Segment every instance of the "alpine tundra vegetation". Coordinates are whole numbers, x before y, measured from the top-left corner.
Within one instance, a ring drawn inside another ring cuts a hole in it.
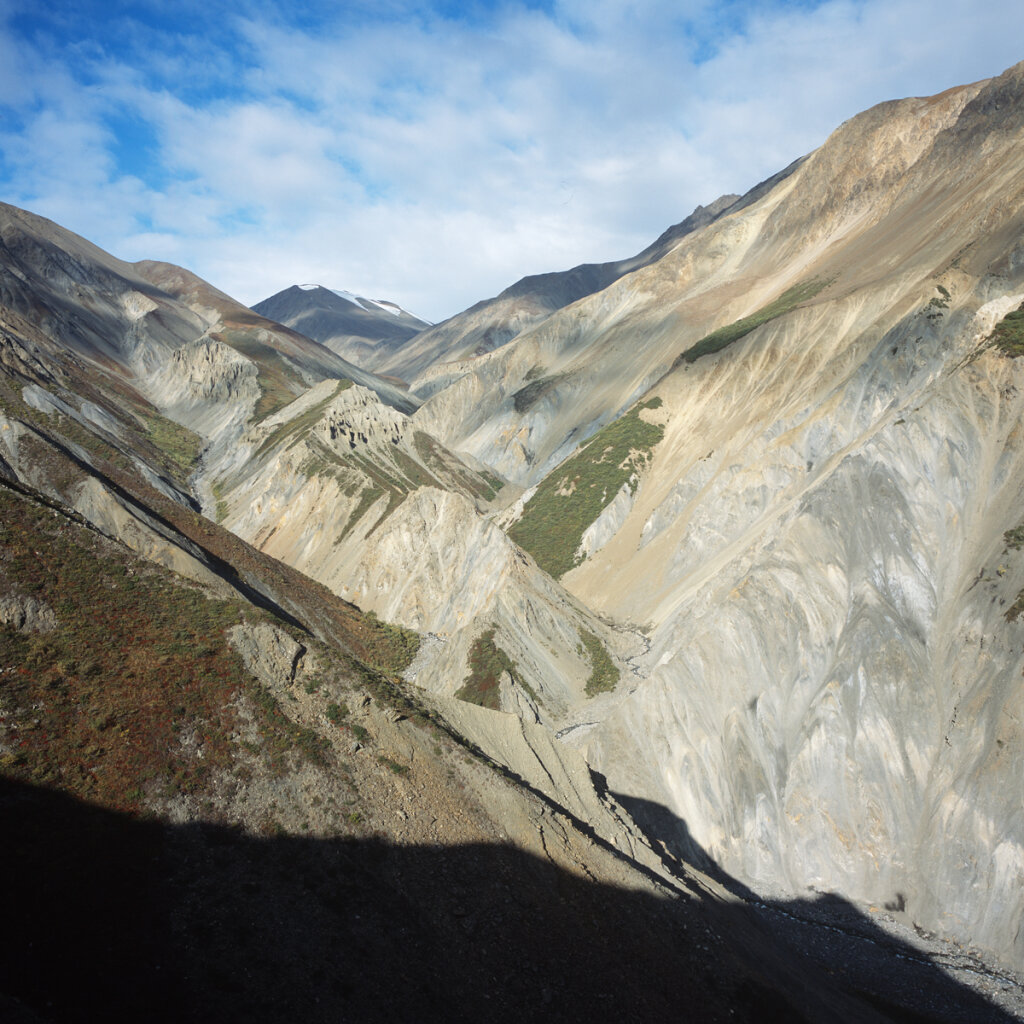
[[[926,97],[886,102],[844,122],[821,146],[749,191],[699,208],[634,258],[533,276],[435,326],[389,302],[302,284],[250,308],[167,262],[124,262],[40,215],[0,204],[0,795],[6,952],[0,963],[0,1016],[12,1020],[623,1020],[1002,1021],[1024,1016],[1024,305],[1024,63],[994,78]]]

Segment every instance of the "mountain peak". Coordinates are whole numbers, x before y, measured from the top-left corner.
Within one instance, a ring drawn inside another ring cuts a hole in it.
[[[374,369],[410,339],[431,325],[390,300],[370,299],[342,289],[332,289],[315,282],[291,286],[256,304],[252,309],[258,313],[294,329],[366,369]]]

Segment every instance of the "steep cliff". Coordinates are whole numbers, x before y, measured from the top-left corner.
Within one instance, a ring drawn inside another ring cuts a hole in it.
[[[1024,661],[1014,605],[1024,577],[1015,534],[1024,490],[1019,363],[988,340],[995,325],[1024,299],[1023,67],[990,82],[934,98],[885,105],[849,122],[765,201],[696,237],[730,269],[717,316],[677,333],[680,362],[650,393],[664,435],[653,445],[628,504],[588,537],[584,560],[562,578],[569,591],[603,615],[642,624],[651,641],[646,680],[598,726],[574,733],[616,789],[671,808],[677,849],[691,857],[704,855],[764,891],[833,890],[878,906],[897,906],[918,926],[993,950],[1008,963],[1020,963],[1024,823],[1015,794],[1024,755],[1017,715]],[[750,316],[791,283],[815,278],[829,282],[813,298],[771,318]],[[739,321],[731,334],[706,330]]]

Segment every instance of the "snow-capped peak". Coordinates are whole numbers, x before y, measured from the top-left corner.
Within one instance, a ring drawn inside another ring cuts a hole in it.
[[[408,316],[423,323],[428,323],[405,310],[395,303],[385,300],[374,300],[359,296],[343,290],[332,289],[333,293],[346,300],[370,312],[377,310],[385,312],[396,317]]]
[[[397,304],[387,300],[374,300],[363,297],[342,289],[328,289],[317,283],[304,283],[296,286],[302,291],[313,291],[323,288],[342,299],[367,312],[384,312],[397,318],[406,317],[430,327],[430,323],[410,313]]]

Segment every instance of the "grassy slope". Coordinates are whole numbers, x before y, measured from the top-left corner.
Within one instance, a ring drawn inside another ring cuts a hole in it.
[[[505,671],[516,676],[516,666],[508,654],[494,644],[495,628],[492,627],[476,639],[471,648],[468,659],[469,673],[455,696],[470,703],[494,710],[500,710],[500,676]]]
[[[1014,358],[1024,356],[1024,305],[1008,314],[996,327],[990,337],[1002,352]]]
[[[815,279],[797,285],[789,289],[770,303],[748,316],[716,330],[707,335],[680,355],[676,362],[677,366],[682,361],[691,363],[702,356],[718,352],[750,333],[758,327],[789,312],[802,302],[809,301],[829,284],[829,280]]]
[[[1009,313],[998,323],[989,337],[988,341],[1000,350],[1003,354],[1013,358],[1024,356],[1024,304]],[[1007,549],[1020,550],[1024,545],[1024,522],[1003,534]],[[1024,612],[1024,591],[1021,591],[1005,615],[1008,621],[1016,621]]]
[[[598,637],[588,631],[584,630],[580,633],[582,645],[586,651],[591,661],[592,670],[585,686],[585,691],[588,696],[595,696],[599,693],[613,691],[620,678],[620,672],[611,659]]]
[[[511,538],[533,556],[540,567],[557,579],[578,564],[575,555],[583,534],[626,483],[646,466],[651,451],[664,434],[664,428],[640,419],[640,410],[658,408],[662,401],[656,398],[637,406],[599,431],[572,456],[546,477],[524,508],[523,515],[508,531]]]
[[[240,601],[215,600],[166,571],[146,563],[71,517],[8,489],[0,487],[0,592],[42,602],[56,615],[57,629],[31,634],[0,626],[2,722],[6,739],[0,763],[6,773],[22,781],[51,785],[118,810],[139,811],[145,798],[200,792],[233,763],[231,735],[238,726],[236,702],[244,694],[258,710],[257,723],[267,757],[277,769],[294,754],[322,764],[325,744],[319,737],[293,724],[248,673],[225,639],[225,630],[236,623],[270,617]]]

